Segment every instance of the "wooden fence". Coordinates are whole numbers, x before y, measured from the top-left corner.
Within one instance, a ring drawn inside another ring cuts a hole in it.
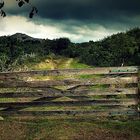
[[[130,116],[138,116],[139,114],[139,67],[135,66],[130,67],[110,67],[102,68],[80,69],[74,69],[54,70],[38,71],[16,72],[10,72],[0,73],[0,116],[4,117],[13,116],[41,116],[64,115],[83,115],[106,116],[123,116],[121,115]]]

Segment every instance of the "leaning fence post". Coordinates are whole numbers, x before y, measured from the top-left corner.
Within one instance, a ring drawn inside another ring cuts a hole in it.
[[[140,118],[140,66],[138,66],[138,112]]]

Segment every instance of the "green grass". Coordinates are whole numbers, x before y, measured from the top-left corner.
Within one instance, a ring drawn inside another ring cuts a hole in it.
[[[115,131],[115,132],[119,131],[117,132],[124,131],[130,131],[130,134],[136,135],[140,135],[140,121],[128,121],[124,122],[120,121],[117,122],[113,121],[106,121],[108,122],[103,122],[101,123],[101,127],[110,129],[111,131],[111,129]]]
[[[97,121],[85,119],[80,120],[74,119],[66,119],[56,120],[42,119],[44,120],[23,121],[4,121],[0,122],[1,130],[0,136],[2,140],[8,140],[6,139],[10,138],[10,140],[61,140],[103,140],[101,139],[108,140],[138,140],[140,136],[140,121],[129,121],[123,122],[119,121],[113,122],[115,121]]]
[[[86,68],[92,68],[92,66],[87,65],[79,62],[79,61],[75,59],[76,60],[72,59],[74,60],[71,62],[70,68],[80,68],[78,69],[83,68],[83,69]]]
[[[26,60],[22,65],[17,67],[16,70],[40,70],[55,69],[64,69],[79,68],[90,68],[92,67],[82,63],[80,63],[78,59],[69,58],[61,56],[57,56],[53,54],[51,55],[50,55],[46,57],[38,57],[37,60],[33,59],[33,61]]]

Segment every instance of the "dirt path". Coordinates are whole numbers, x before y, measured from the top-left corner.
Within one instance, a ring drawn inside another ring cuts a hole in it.
[[[70,67],[71,62],[72,64],[73,58],[71,58],[65,62],[64,65],[66,68]]]

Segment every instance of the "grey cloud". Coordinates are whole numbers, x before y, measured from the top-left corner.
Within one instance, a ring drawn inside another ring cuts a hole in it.
[[[93,31],[99,31],[108,32],[107,35],[112,33],[116,33],[118,31],[123,31],[133,27],[140,26],[140,0],[30,0],[33,5],[37,6],[37,7],[39,11],[38,16],[31,20],[33,22],[36,24],[41,25],[48,25],[56,27],[66,34],[70,34],[74,35],[74,37],[77,35],[83,34],[83,36],[88,34],[89,38],[91,37],[93,33],[95,38],[97,33]],[[31,9],[31,7],[27,5],[21,8],[18,7],[15,0],[11,1],[12,0],[5,0],[6,4],[5,10],[11,15],[22,15],[27,17],[28,13]],[[84,32],[85,29],[87,33]]]
[[[140,0],[68,0],[70,1],[64,0],[30,0],[32,4],[38,7],[39,13],[38,15],[43,19],[50,19],[55,21],[56,20],[60,21],[73,20],[79,21],[87,23],[92,23],[101,24],[105,26],[108,26],[116,24],[124,24],[128,24],[133,26],[137,26],[140,25],[140,23],[138,20],[137,22],[133,20],[135,18],[139,16],[140,16],[140,7],[139,9],[140,4]],[[10,3],[10,7],[7,7],[8,12],[12,14],[23,13],[27,15],[30,10],[30,6],[24,6],[26,7],[18,8],[15,1],[13,5],[9,0],[8,0],[4,0],[7,1],[7,4]],[[128,20],[132,18],[132,21]]]
[[[138,0],[72,0],[68,1],[64,0],[30,0],[33,4],[37,6],[39,10],[39,15],[44,18],[55,19],[66,19],[87,20],[91,19],[93,20],[97,19],[99,20],[112,18],[114,19],[118,16],[122,15],[129,16],[139,15],[140,14],[140,10],[139,5],[140,7],[140,1]],[[14,6],[15,5],[9,4],[11,5],[9,12],[16,11],[16,10],[19,11],[19,8],[15,8]],[[22,9],[25,13],[27,7]],[[13,5],[14,9],[12,9],[12,7]],[[8,5],[8,0],[6,0],[7,2]]]
[[[121,15],[128,16],[132,16],[140,14],[140,10],[139,5],[140,7],[140,1],[138,0],[114,0],[80,0],[82,1],[76,0],[67,1],[65,0],[46,0],[42,2],[39,2],[36,0],[36,2],[38,6],[40,12],[40,16],[45,17],[43,18],[58,19],[67,19],[86,20],[98,20],[111,19],[115,19]]]

